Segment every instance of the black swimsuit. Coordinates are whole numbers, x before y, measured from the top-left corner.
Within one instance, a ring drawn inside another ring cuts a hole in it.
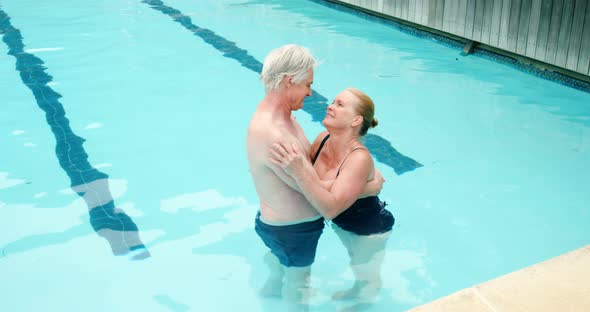
[[[386,204],[376,196],[365,197],[358,199],[349,207],[331,221],[344,230],[352,232],[358,235],[368,235],[384,233],[391,230],[395,222],[393,215],[389,211],[384,208]],[[320,152],[330,135],[328,134],[322,141],[315,156],[312,160],[312,164],[314,164]],[[336,175],[339,175],[340,167]],[[342,164],[347,159],[345,158]]]

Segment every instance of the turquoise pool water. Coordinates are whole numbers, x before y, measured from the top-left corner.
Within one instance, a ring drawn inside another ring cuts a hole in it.
[[[69,311],[276,311],[281,304],[276,300],[263,300],[255,295],[267,273],[261,259],[266,249],[252,229],[258,202],[248,171],[245,152],[245,135],[250,116],[264,92],[256,72],[268,51],[289,42],[308,46],[322,63],[316,70],[313,96],[296,115],[311,140],[320,130],[326,102],[347,86],[359,87],[374,98],[380,123],[367,141],[387,182],[381,195],[390,205],[397,222],[387,248],[383,274],[385,287],[372,311],[401,311],[590,243],[590,194],[587,190],[590,183],[590,94],[525,73],[477,54],[465,57],[455,48],[310,1],[134,1],[106,0],[93,2],[5,0],[0,3],[0,237],[0,309],[8,311],[64,310]],[[345,305],[329,300],[331,294],[352,284],[346,251],[329,227],[320,240],[311,283],[318,289],[311,310],[329,312]]]

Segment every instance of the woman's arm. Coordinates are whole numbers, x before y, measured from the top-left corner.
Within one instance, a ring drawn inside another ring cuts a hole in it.
[[[375,175],[373,179],[366,183],[364,188],[359,198],[361,198],[378,195],[382,189],[383,185],[385,181],[380,172],[375,169]],[[317,136],[311,145],[309,159],[313,161],[316,155],[318,150],[321,143],[326,137],[329,133],[328,131],[324,131],[317,135]],[[326,181],[322,179],[322,186],[329,191],[332,185],[335,180],[330,180]],[[300,191],[297,186],[296,190],[297,189]]]
[[[349,207],[360,197],[370,174],[373,169],[373,161],[369,152],[364,149],[359,149],[350,154],[343,165],[341,172],[334,182],[329,190],[323,188],[321,180],[309,162],[306,162],[304,153],[301,153],[298,145],[290,145],[282,143],[275,143],[271,149],[271,156],[270,161],[281,168],[294,179],[308,201],[328,220],[332,219]]]
[[[385,180],[381,174],[380,171],[375,168],[375,175],[372,180],[366,183],[366,184],[360,197],[358,198],[363,198],[373,196],[378,196],[381,191]]]
[[[278,140],[281,140],[292,144],[296,144],[297,141],[300,145],[297,145],[304,150],[310,145],[308,139],[303,135],[299,135],[299,138],[293,135],[286,131],[279,131],[282,129],[280,127],[278,131],[266,132],[264,136],[260,136],[265,138],[264,143],[265,143],[261,149],[267,151],[271,148],[272,144]],[[293,178],[290,176],[280,167],[271,162],[266,162],[266,167],[274,173],[282,182],[286,184],[290,187],[298,192],[302,192]],[[296,121],[294,121],[294,125],[298,125]],[[295,127],[298,128],[300,131],[300,127]]]

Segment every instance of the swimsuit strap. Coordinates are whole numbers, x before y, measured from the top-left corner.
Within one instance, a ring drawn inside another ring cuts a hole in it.
[[[325,143],[328,139],[330,136],[330,134],[328,134],[321,142],[319,147],[313,159],[312,160],[312,165],[314,164],[317,159],[318,155],[319,157],[320,152],[323,147]]]
[[[352,154],[355,150],[364,149],[368,150],[367,148],[360,146],[355,148],[347,155],[346,156],[341,163],[339,168],[338,169],[336,177],[338,177],[340,170],[345,161],[351,153]]]

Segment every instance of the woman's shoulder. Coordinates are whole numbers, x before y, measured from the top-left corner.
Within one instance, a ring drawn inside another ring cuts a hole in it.
[[[353,147],[343,161],[341,165],[343,167],[353,164],[352,167],[364,167],[373,168],[374,164],[373,158],[369,150],[363,145],[359,144],[358,146]]]
[[[316,154],[318,149],[319,149],[319,144],[320,146],[322,140],[328,135],[329,135],[328,131],[324,131],[317,135],[317,136],[314,140],[311,146],[311,150],[310,151],[312,156]]]
[[[368,148],[363,145],[359,145],[357,146],[352,148],[352,149],[348,156],[356,159],[362,161],[371,160],[372,162],[372,156]]]
[[[317,144],[320,144],[323,139],[330,134],[329,133],[328,131],[324,131],[320,133],[319,133],[315,139],[314,141],[314,145],[317,141]]]

